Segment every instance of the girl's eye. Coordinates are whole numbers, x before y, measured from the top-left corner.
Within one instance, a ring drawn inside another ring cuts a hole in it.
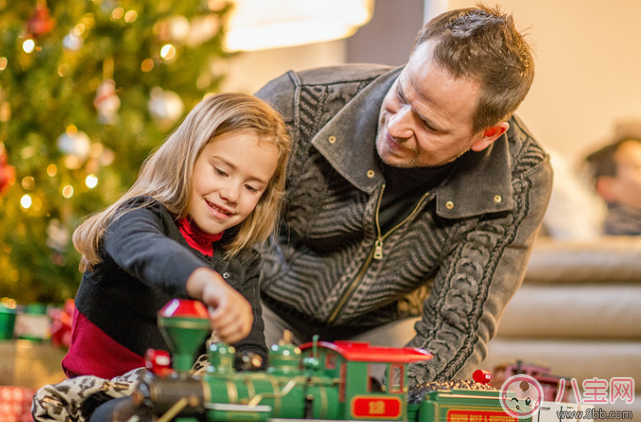
[[[215,173],[219,176],[227,176],[227,173],[224,171],[216,167],[214,167],[214,169]]]
[[[259,191],[259,189],[255,187],[247,185],[246,188],[246,189],[252,193],[258,193]]]

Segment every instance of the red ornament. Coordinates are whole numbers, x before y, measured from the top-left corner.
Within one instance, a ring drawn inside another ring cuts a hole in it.
[[[1,142],[0,145],[0,197],[7,193],[10,188],[15,182],[15,168],[9,165],[8,164],[8,159],[5,148]]]
[[[35,38],[40,37],[52,31],[55,26],[55,20],[50,15],[49,10],[45,1],[38,1],[35,12],[27,22],[27,28],[29,33]]]

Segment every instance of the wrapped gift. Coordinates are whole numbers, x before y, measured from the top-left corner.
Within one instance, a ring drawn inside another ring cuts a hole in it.
[[[33,420],[31,414],[31,405],[32,399],[35,393],[35,389],[13,386],[0,386],[0,422],[32,422]]]

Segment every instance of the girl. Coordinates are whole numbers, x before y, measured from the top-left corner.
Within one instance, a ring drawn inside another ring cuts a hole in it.
[[[265,357],[266,353],[258,289],[259,255],[252,247],[265,241],[274,227],[278,212],[278,204],[284,188],[286,162],[289,151],[289,140],[285,126],[279,115],[264,102],[248,95],[227,93],[208,97],[195,107],[185,120],[160,148],[146,160],[136,182],[122,198],[105,210],[90,217],[73,234],[74,247],[83,254],[80,269],[84,274],[75,302],[78,311],[74,316],[71,346],[61,365],[68,376],[91,375],[109,379],[144,365],[144,355],[148,348],[169,350],[157,325],[156,314],[172,298],[191,298],[200,300],[210,307],[211,326],[221,340],[235,344],[238,351],[250,351]]]

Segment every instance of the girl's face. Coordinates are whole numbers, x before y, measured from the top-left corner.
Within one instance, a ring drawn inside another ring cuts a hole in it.
[[[237,130],[215,138],[204,147],[194,164],[192,184],[188,213],[194,223],[203,231],[209,234],[217,234],[242,222],[254,209],[266,188],[277,167],[278,150],[275,145],[264,142],[251,130]]]

